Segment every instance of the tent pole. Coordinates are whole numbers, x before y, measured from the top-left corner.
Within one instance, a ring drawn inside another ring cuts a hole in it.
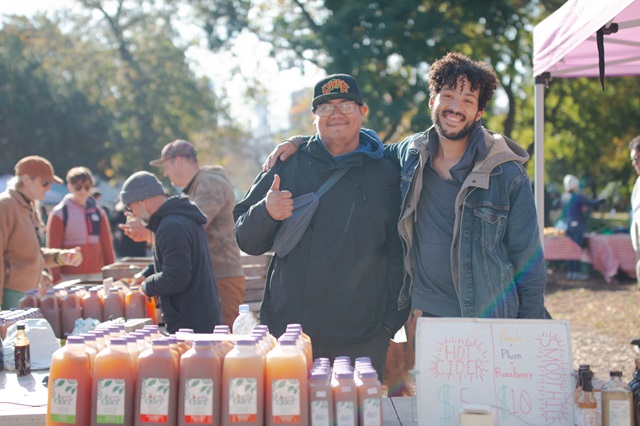
[[[534,103],[535,107],[534,112],[534,159],[535,163],[534,176],[534,192],[540,238],[541,243],[544,243],[544,148],[544,90],[550,78],[550,74],[548,72],[535,77],[535,82]]]

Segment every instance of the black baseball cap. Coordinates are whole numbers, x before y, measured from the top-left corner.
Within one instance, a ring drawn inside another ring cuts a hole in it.
[[[346,99],[354,101],[362,106],[363,102],[362,97],[357,82],[353,76],[346,74],[334,74],[324,78],[317,82],[314,88],[314,97],[312,103],[312,110],[315,110],[318,105],[333,99]]]

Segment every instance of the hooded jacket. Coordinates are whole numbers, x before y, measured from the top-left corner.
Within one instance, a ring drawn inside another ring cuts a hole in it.
[[[268,325],[274,335],[282,335],[288,323],[300,323],[315,344],[336,346],[359,343],[371,339],[385,325],[395,332],[403,325],[408,315],[408,309],[399,312],[397,299],[402,283],[402,251],[396,227],[399,213],[399,175],[394,165],[383,157],[383,146],[377,137],[361,131],[359,149],[333,159],[316,135],[310,138],[290,160],[278,163],[269,171],[259,175],[243,199],[234,210],[236,237],[241,249],[248,254],[258,255],[271,250],[280,222],[271,218],[267,212],[265,198],[277,173],[281,178],[280,189],[291,191],[293,198],[316,190],[339,168],[349,167],[348,172],[320,198],[318,207],[300,242],[284,257],[274,256],[269,267],[260,316],[261,322]]]
[[[487,156],[476,163],[464,182],[456,198],[454,231],[451,251],[452,277],[463,317],[518,318],[545,318],[544,299],[546,276],[535,207],[530,181],[522,165],[529,159],[528,153],[513,141],[486,129],[479,122],[471,132],[469,146],[474,138],[480,138],[486,144]],[[398,230],[403,241],[405,278],[400,299],[400,308],[409,305],[414,280],[412,253],[414,241],[414,225],[417,203],[429,201],[420,199],[424,168],[428,163],[428,140],[437,136],[434,126],[425,132],[412,135],[400,143],[388,146],[385,154],[401,168],[402,210]]]
[[[206,234],[203,226],[206,222],[206,218],[198,208],[185,197],[171,197],[150,217],[148,227],[154,233],[156,240],[153,256],[154,260],[153,266],[148,268],[142,273],[147,277],[143,285],[145,293],[150,296],[159,296],[166,327],[168,333],[174,333],[180,328],[190,328],[199,333],[210,333],[216,325],[221,324],[221,307],[209,257]]]

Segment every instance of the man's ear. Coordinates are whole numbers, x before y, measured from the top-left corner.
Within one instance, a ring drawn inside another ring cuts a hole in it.
[[[363,105],[361,106],[360,107],[361,111],[363,115],[367,115],[365,114],[369,111],[368,110],[367,106]]]
[[[435,101],[435,97],[434,96],[430,96],[429,101],[429,108],[432,109],[433,109],[433,105]]]
[[[476,122],[479,121],[482,116],[484,112],[484,109],[482,109],[477,112],[475,120]]]

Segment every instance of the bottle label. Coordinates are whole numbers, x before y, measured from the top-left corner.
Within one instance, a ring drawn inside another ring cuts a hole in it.
[[[579,407],[576,411],[576,426],[599,426],[597,421],[598,417],[598,413],[596,408],[581,409]]]
[[[311,424],[314,426],[330,426],[331,424],[329,416],[329,405],[327,400],[313,400],[310,405],[311,413]]]
[[[169,414],[169,399],[171,383],[169,378],[144,378],[141,380],[140,399],[140,421],[150,423],[167,423]]]
[[[279,379],[272,381],[272,422],[277,424],[300,423],[301,410],[300,391],[301,393],[299,380],[295,379]]]
[[[631,411],[630,402],[627,400],[609,400],[609,425],[624,425],[631,424]]]
[[[355,404],[351,401],[336,401],[336,426],[353,426],[357,425],[355,410]]]
[[[363,426],[378,426],[382,425],[381,412],[381,402],[380,398],[365,398],[363,401]]]
[[[96,408],[96,422],[110,424],[123,424],[125,415],[125,397],[132,397],[126,394],[126,386],[125,379],[119,378],[98,379],[97,387]]]
[[[50,405],[50,417],[52,422],[75,424],[76,420],[76,407],[78,383],[77,379],[53,379],[52,384],[52,391]]]
[[[257,387],[257,379],[253,377],[246,378],[233,378],[229,379],[229,423],[257,422],[257,404],[258,400]]]
[[[184,410],[184,422],[188,424],[211,424],[213,421],[213,380],[210,378],[199,378],[194,379],[185,379]]]

